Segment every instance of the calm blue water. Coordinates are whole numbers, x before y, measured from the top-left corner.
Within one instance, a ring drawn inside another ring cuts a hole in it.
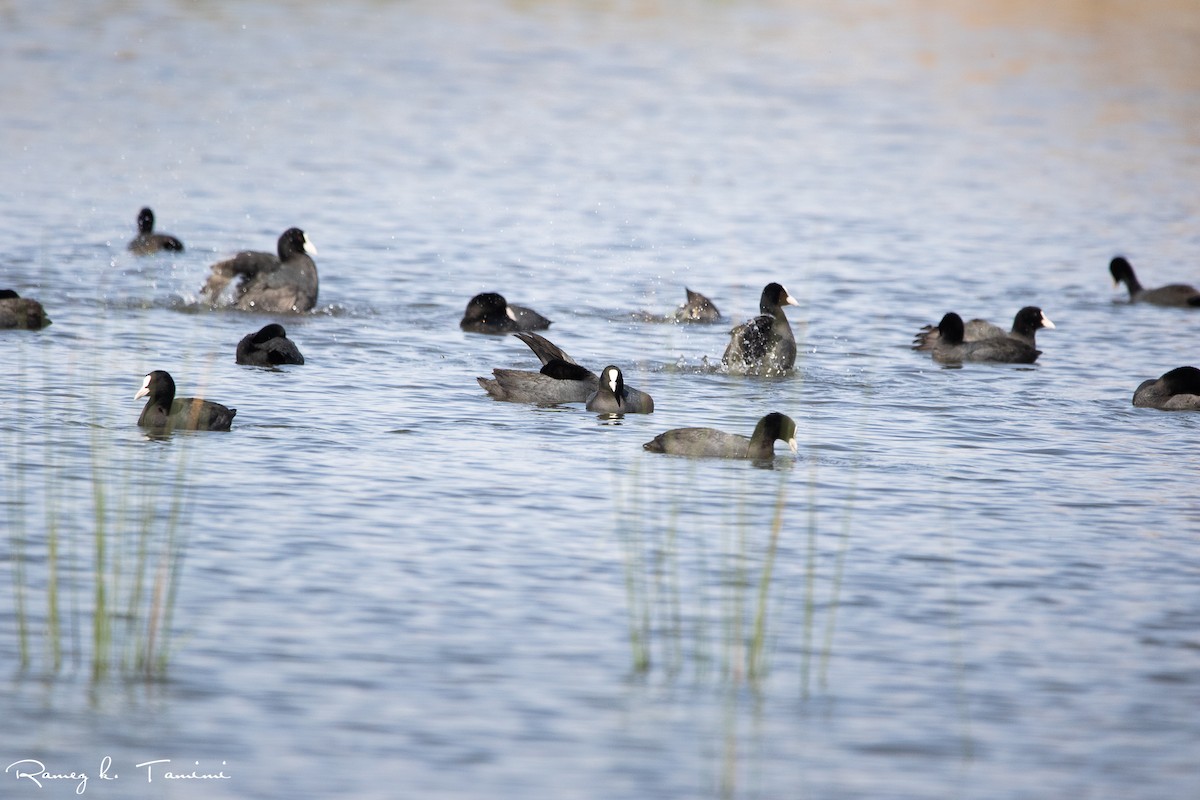
[[[627,3],[16,3],[0,8],[0,285],[42,300],[55,324],[41,333],[3,332],[0,653],[8,680],[0,704],[0,766],[37,758],[53,773],[88,772],[87,796],[133,798],[1045,798],[1182,798],[1200,793],[1199,417],[1131,408],[1137,383],[1196,359],[1200,314],[1115,303],[1106,263],[1123,251],[1148,285],[1200,281],[1200,72],[1195,45],[1200,16],[1185,6],[1100,12],[1083,3],[1015,12],[1005,3]],[[579,408],[541,409],[489,401],[474,377],[537,363],[518,340],[461,333],[456,324],[470,295],[493,289],[554,319],[548,337],[588,366],[616,363],[657,401],[654,415],[603,421]],[[320,250],[319,311],[284,322],[309,362],[274,373],[234,365],[234,344],[272,318],[196,308],[209,263],[240,249],[267,249],[291,225],[303,227]],[[143,548],[182,547],[167,679],[89,678],[96,519],[103,520],[114,587],[129,590]],[[1005,323],[1025,304],[1039,304],[1058,327],[1040,334],[1037,366],[942,369],[907,347],[913,331],[951,309]],[[796,375],[775,381],[731,378],[706,369],[773,279],[802,301],[789,314],[802,345]],[[771,468],[649,455],[640,444],[672,426],[708,425],[745,433],[770,409],[798,420],[800,457],[780,456]],[[233,432],[147,440],[135,426],[142,375],[167,368],[181,387],[238,408]],[[690,328],[632,322],[631,311],[667,312],[687,286],[711,296],[730,324]],[[189,249],[139,260],[124,252],[142,204]],[[2,798],[71,797],[79,782],[19,780],[0,774]],[[226,772],[229,780],[169,781],[133,765],[161,758],[180,771]],[[57,578],[64,665],[54,671],[47,598]],[[29,666],[19,666],[18,617],[31,626]]]

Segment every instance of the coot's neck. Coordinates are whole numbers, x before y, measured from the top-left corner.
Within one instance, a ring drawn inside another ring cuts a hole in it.
[[[1132,268],[1123,274],[1122,279],[1126,285],[1131,295],[1133,295],[1143,291],[1143,287],[1132,270]]]
[[[764,419],[759,421],[751,438],[748,453],[749,457],[755,459],[770,459],[774,457],[774,443],[776,436],[774,431],[769,430],[768,421]]]

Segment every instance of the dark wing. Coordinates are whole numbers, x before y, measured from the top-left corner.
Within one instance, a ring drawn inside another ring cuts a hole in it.
[[[772,334],[773,317],[765,315],[760,315],[737,327],[732,332],[733,341],[738,344],[743,362],[751,363],[762,360],[767,353]]]
[[[579,365],[559,359],[552,359],[544,364],[540,371],[541,374],[560,380],[572,380],[597,381],[598,377],[589,370]]]
[[[573,359],[558,347],[539,334],[527,332],[518,332],[513,334],[529,347],[544,365],[556,359],[572,364],[576,363]]]
[[[281,262],[276,255],[264,252],[252,251],[243,251],[231,258],[214,264],[210,268],[212,272],[201,292],[211,302],[215,302],[230,282],[236,277],[242,277],[241,288],[243,293],[247,283],[258,275],[278,268]]]
[[[260,345],[260,349],[264,352],[269,363],[273,365],[288,364],[304,364],[304,359],[297,347],[290,339],[283,337],[277,337]]]

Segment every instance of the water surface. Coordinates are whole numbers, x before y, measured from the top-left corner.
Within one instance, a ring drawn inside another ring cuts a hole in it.
[[[0,283],[43,301],[55,323],[42,333],[0,332],[8,366],[0,406],[4,583],[0,646],[8,672],[0,762],[36,757],[54,771],[89,771],[88,795],[151,798],[408,797],[699,798],[1185,797],[1196,793],[1200,687],[1197,416],[1131,408],[1135,385],[1194,359],[1200,316],[1115,302],[1106,263],[1125,252],[1147,284],[1196,282],[1200,17],[1184,3],[1093,4],[803,3],[133,3],[8,3],[1,11]],[[468,297],[495,290],[554,319],[549,337],[589,367],[615,363],[657,402],[655,414],[606,421],[577,408],[541,409],[489,401],[475,376],[537,363],[519,341],[457,330]],[[88,677],[96,518],[102,519],[128,587],[143,529],[185,545],[166,680]],[[283,321],[309,362],[274,373],[233,364],[235,342],[273,318],[197,307],[208,264],[239,249],[267,249],[292,224],[305,229],[321,251],[318,312]],[[912,332],[951,309],[1005,323],[1027,303],[1054,319],[1037,366],[942,368],[907,348]],[[708,369],[773,279],[803,302],[789,313],[802,347],[795,375],[774,381],[733,378]],[[770,409],[797,419],[801,454],[761,466],[654,456],[640,445],[671,426],[708,425],[745,433]],[[233,432],[148,440],[135,426],[141,376],[167,368],[181,388],[238,407]],[[632,311],[667,312],[687,286],[713,297],[729,324],[689,328],[633,322]],[[139,260],[123,250],[142,204],[189,249]],[[230,774],[230,780],[148,782],[135,764],[157,759]],[[46,597],[57,560],[64,666],[53,671]],[[3,797],[70,796],[76,783],[37,786],[7,774]],[[19,667],[18,611],[32,627],[31,665]],[[120,781],[97,779],[105,755]]]

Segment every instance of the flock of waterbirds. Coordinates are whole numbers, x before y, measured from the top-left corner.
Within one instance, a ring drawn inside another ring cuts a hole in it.
[[[470,299],[460,323],[461,330],[486,334],[513,334],[528,346],[541,363],[539,371],[495,368],[491,377],[476,379],[488,395],[496,400],[541,405],[583,403],[590,412],[609,415],[653,413],[655,403],[649,394],[627,385],[618,365],[606,365],[598,374],[581,365],[539,333],[552,322],[531,309],[509,303],[498,293],[481,293]],[[314,247],[302,229],[290,228],[279,236],[276,253],[245,251],[212,265],[201,295],[213,308],[225,303],[241,310],[280,315],[304,314],[316,306],[319,286]],[[929,352],[933,360],[946,365],[968,362],[1032,364],[1038,356],[1036,331],[1056,327],[1039,307],[1029,306],[1019,309],[1009,330],[977,318],[966,322],[955,312],[946,313],[936,325],[927,325],[914,336],[913,350]],[[732,329],[720,366],[728,375],[783,376],[794,368],[798,347],[783,307],[798,304],[781,284],[772,282],[762,289],[758,315]],[[785,414],[773,411],[762,417],[749,437],[705,427],[678,428],[664,432],[642,446],[648,451],[688,456],[768,460],[774,457],[774,441],[782,440],[796,453],[795,422]],[[229,431],[236,410],[210,400],[177,396],[174,379],[166,371],[156,370],[147,375],[134,398],[147,397],[137,425],[159,435],[178,430]],[[1184,365],[1138,385],[1132,405],[1167,410],[1200,410],[1200,369]],[[269,368],[306,362],[282,325],[273,322],[241,339],[235,348],[236,364]],[[1144,289],[1127,259],[1118,255],[1109,263],[1114,285],[1126,284],[1131,303],[1200,308],[1200,290],[1183,283]],[[40,302],[0,289],[0,329],[40,330],[51,322]],[[640,312],[633,317],[644,322],[712,324],[724,321],[714,303],[700,293],[687,289],[686,303],[662,316]],[[143,207],[137,218],[138,232],[127,249],[138,256],[183,251],[184,245],[176,236],[155,232],[153,210]],[[234,285],[230,300],[223,299],[230,284]]]

